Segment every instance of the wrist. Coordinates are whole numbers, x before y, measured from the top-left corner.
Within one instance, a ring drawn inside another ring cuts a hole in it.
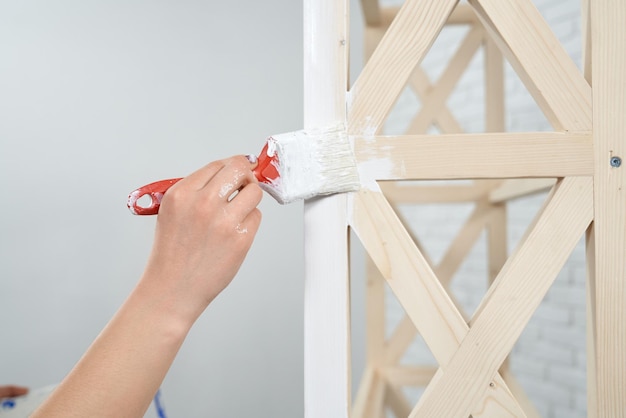
[[[184,338],[200,314],[202,310],[197,308],[185,291],[181,290],[179,286],[172,286],[177,281],[164,278],[162,274],[146,271],[133,291],[131,295],[131,299],[135,300],[138,306],[142,306],[153,320],[174,336],[181,336]]]

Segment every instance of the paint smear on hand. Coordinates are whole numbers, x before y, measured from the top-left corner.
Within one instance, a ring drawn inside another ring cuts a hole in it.
[[[234,178],[232,182],[225,183],[222,185],[218,194],[220,198],[223,198],[231,195],[235,190],[235,186],[239,181],[246,174],[238,170],[235,173],[235,174]]]

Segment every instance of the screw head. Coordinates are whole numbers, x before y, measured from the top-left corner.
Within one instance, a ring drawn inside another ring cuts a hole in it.
[[[617,168],[621,166],[622,161],[620,157],[616,156],[610,158],[610,165],[615,168]]]

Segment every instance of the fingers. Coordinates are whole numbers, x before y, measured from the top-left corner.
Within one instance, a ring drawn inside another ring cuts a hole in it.
[[[250,212],[254,210],[261,201],[263,193],[252,170],[256,163],[247,156],[235,156],[208,164],[172,186],[161,202],[161,214],[171,211],[186,211],[191,208],[195,208],[208,215],[218,210],[228,215],[233,222],[240,222],[247,217]]]
[[[210,163],[194,172],[186,177],[180,182],[182,186],[186,185],[187,186],[199,190],[203,188],[225,165],[225,160],[218,160]]]
[[[257,207],[263,197],[263,192],[257,183],[250,183],[241,189],[237,194],[228,204],[226,210],[232,217],[238,221],[237,232],[244,233],[251,233],[254,235],[259,228],[261,221],[261,211],[258,210]]]
[[[5,398],[10,397],[21,396],[27,394],[29,390],[25,387],[23,387],[12,385],[8,385],[10,386],[0,386],[0,398]]]
[[[204,186],[203,191],[207,193],[212,197],[215,196],[223,202],[227,203],[234,197],[233,194],[243,189],[246,185],[258,183],[252,171],[253,166],[247,158],[243,156],[237,156],[222,161],[222,166]]]
[[[252,170],[256,167],[257,163],[253,156],[236,156],[226,159],[214,161],[201,168],[189,175],[180,182],[182,187],[184,185],[199,190],[204,188],[211,183],[214,178],[221,186],[219,192],[220,197],[226,194],[226,191],[232,188],[231,193],[235,191],[245,183],[252,182],[257,182]],[[237,184],[239,187],[232,187]]]

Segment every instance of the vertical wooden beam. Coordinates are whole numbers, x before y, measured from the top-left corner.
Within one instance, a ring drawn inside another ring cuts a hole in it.
[[[597,390],[596,344],[596,320],[595,315],[596,307],[595,284],[595,231],[592,223],[586,233],[586,268],[587,272],[586,289],[586,328],[586,346],[587,364],[586,368],[587,380],[587,414],[588,418],[594,418],[598,417]],[[591,85],[592,79],[591,58],[591,32],[590,21],[591,17],[590,8],[590,0],[581,0],[581,31],[583,58],[582,56],[584,78]]]
[[[348,240],[345,195],[337,195],[304,202],[305,265],[304,328],[305,418],[329,417],[348,418],[350,408],[349,315]],[[304,0],[304,128],[322,127],[344,122],[347,84],[348,52],[348,2],[339,0]]]
[[[593,131],[595,154],[594,202],[595,208],[595,300],[597,389],[598,416],[623,416],[626,411],[626,204],[626,90],[626,30],[626,2],[619,0],[594,0],[590,2],[592,39]]]
[[[361,0],[362,9],[367,26],[377,26],[382,23],[381,12],[378,0]]]
[[[485,132],[504,132],[506,129],[505,114],[505,106],[504,59],[502,54],[494,40],[488,36],[484,36],[485,66],[485,117],[486,115],[485,128]]]
[[[595,236],[594,225],[592,222],[586,233],[586,265],[587,271],[586,294],[586,309],[587,317],[586,321],[587,331],[587,395],[587,414],[588,418],[594,418],[598,417],[597,388],[596,343],[597,338],[596,333],[596,298],[595,289],[596,285],[595,276]]]

